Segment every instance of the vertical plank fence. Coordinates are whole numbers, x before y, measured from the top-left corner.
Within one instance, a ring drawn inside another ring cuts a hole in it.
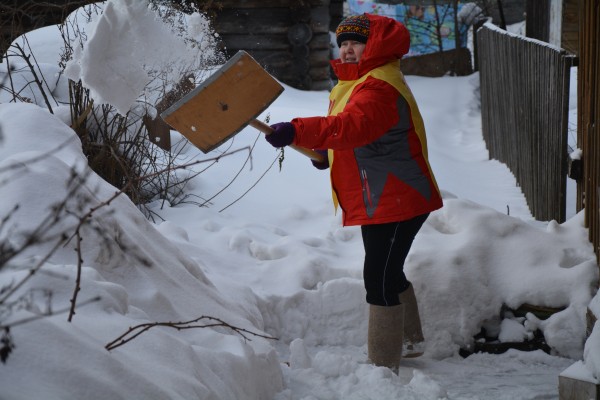
[[[572,57],[564,51],[537,40],[511,34],[487,22],[477,33],[478,61],[480,72],[480,81],[483,135],[491,158],[505,163],[515,176],[523,192],[533,216],[538,220],[564,222],[566,217],[566,185],[568,162],[567,143],[569,86]]]

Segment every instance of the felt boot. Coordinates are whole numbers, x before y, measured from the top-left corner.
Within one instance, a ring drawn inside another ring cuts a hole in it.
[[[399,300],[405,307],[404,339],[403,344],[403,352],[402,356],[406,358],[414,358],[423,355],[425,346],[420,317],[416,298],[412,284],[411,284],[407,290],[399,294]]]
[[[404,314],[404,305],[400,304],[395,306],[384,306],[370,305],[369,312],[368,339],[368,355],[370,362],[378,366],[388,367],[397,373],[402,353]]]

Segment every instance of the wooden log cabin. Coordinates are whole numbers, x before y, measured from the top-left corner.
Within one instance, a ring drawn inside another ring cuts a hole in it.
[[[214,30],[220,35],[226,54],[230,57],[239,50],[245,50],[251,55],[269,72],[279,80],[295,88],[309,90],[329,90],[331,86],[329,61],[331,57],[330,30],[335,29],[342,17],[342,0],[221,0],[207,10],[212,17]]]
[[[2,0],[0,3],[0,55],[4,55],[7,50],[14,39],[27,32],[50,25],[62,23],[68,14],[80,7],[93,2],[92,0],[45,0],[44,2],[31,0]],[[0,62],[4,62],[3,56]]]

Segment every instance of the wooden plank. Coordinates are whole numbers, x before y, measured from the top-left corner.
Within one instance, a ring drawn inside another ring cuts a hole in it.
[[[524,303],[516,309],[511,311],[517,316],[525,317],[527,313],[531,313],[540,319],[544,320],[557,313],[564,310],[566,307],[550,307],[533,305],[533,304]]]
[[[311,41],[310,41],[308,45],[312,52],[315,50],[325,50],[330,51],[330,40],[329,33],[319,33],[313,31],[313,37]]]
[[[238,50],[259,50],[286,51],[291,50],[291,44],[288,39],[287,35],[247,34],[221,34],[221,37],[229,51],[234,53]],[[308,44],[309,51],[317,50],[321,50],[325,49],[329,51],[329,39],[328,35],[315,35]],[[327,60],[330,58],[327,55]]]
[[[294,63],[296,59],[293,54],[286,50],[280,51],[256,50],[252,52],[253,58],[267,69],[272,68],[285,68],[289,67]],[[325,68],[329,69],[330,65],[328,61],[324,58],[324,54],[318,54],[313,52],[301,62],[305,63],[308,62],[309,69],[318,68]]]
[[[263,8],[253,9],[224,9],[218,12],[213,24],[214,28],[219,34],[256,35],[286,35],[289,27],[294,23],[291,17],[290,9],[284,8]]]
[[[559,400],[600,400],[600,385],[581,380],[574,379],[569,377],[559,376]]]
[[[273,52],[286,51],[290,50],[290,44],[286,36],[280,35],[252,34],[221,34],[221,37],[226,44],[228,50],[235,53],[238,50],[245,50],[252,52],[255,50],[272,50]]]
[[[239,34],[286,34],[289,28],[298,23],[306,23],[314,33],[329,33],[329,16],[326,8],[321,7],[308,10],[308,17],[306,21],[299,21],[294,17],[297,13],[287,8],[263,8],[229,9],[225,9],[217,11],[213,24],[215,31],[220,33]]]
[[[313,81],[311,85],[311,90],[316,91],[331,91],[332,87],[333,87],[332,82],[332,81],[328,79],[329,80]]]
[[[310,6],[329,5],[329,0],[253,0],[220,0],[214,4],[214,9],[224,9],[237,8],[241,9],[252,8],[297,8],[306,4]]]
[[[311,67],[309,71],[309,75],[314,81],[325,80],[329,80],[331,76],[331,72],[329,67],[325,67],[315,68]]]
[[[260,49],[262,50],[256,50],[251,53],[255,60],[264,67],[276,76],[278,76],[270,71],[274,68],[287,68],[292,62],[293,58],[290,52],[286,50],[280,51],[270,51]]]
[[[310,17],[311,15],[310,24],[311,28],[314,33],[329,33],[330,29],[330,20],[329,7],[325,6],[315,7],[310,10]]]
[[[312,69],[314,67],[320,68],[318,67],[323,67],[330,68],[329,56],[330,52],[329,50],[311,50],[307,58]]]

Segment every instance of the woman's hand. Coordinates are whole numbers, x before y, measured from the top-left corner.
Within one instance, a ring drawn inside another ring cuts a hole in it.
[[[295,136],[295,129],[293,125],[289,122],[280,122],[282,123],[277,123],[270,126],[273,130],[273,132],[269,134],[265,135],[266,140],[274,147],[279,148],[284,147],[293,143]]]
[[[311,159],[311,161],[314,167],[320,170],[328,169],[329,167],[328,152],[327,150],[314,150],[315,152],[320,154],[324,157],[324,161],[316,161]]]

